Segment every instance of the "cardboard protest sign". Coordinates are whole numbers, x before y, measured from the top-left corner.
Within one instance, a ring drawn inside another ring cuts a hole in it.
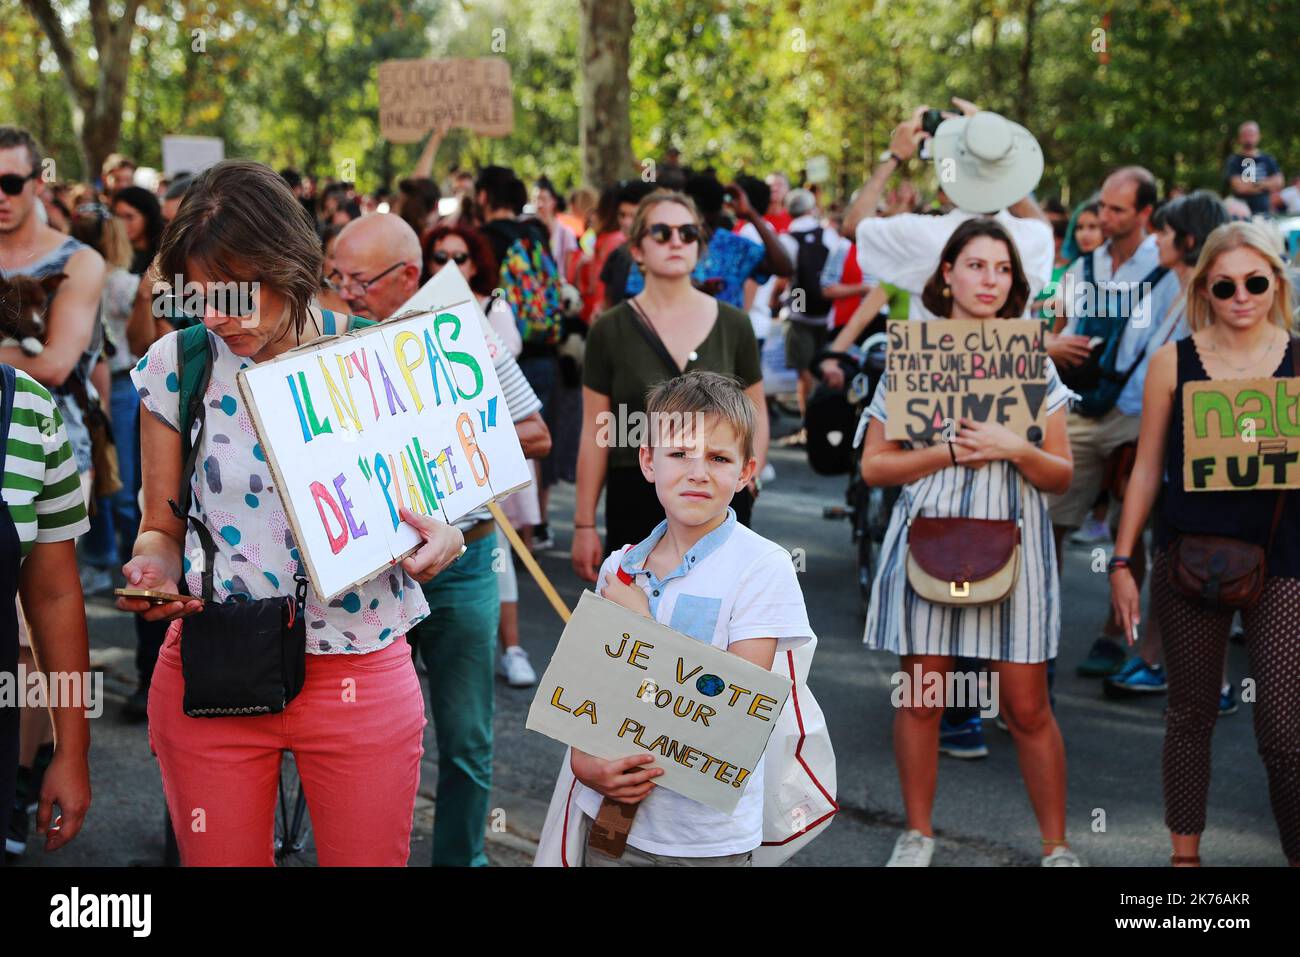
[[[215,137],[167,135],[162,138],[162,148],[164,175],[169,176],[184,172],[197,175],[216,163],[224,160],[224,140]]]
[[[1184,488],[1188,491],[1300,488],[1300,395],[1300,378],[1267,378],[1243,380],[1217,380],[1186,382],[1183,387]]]
[[[487,57],[462,59],[396,59],[383,62],[378,69],[378,85],[381,134],[392,143],[415,143],[432,131],[464,128],[486,136],[508,136],[513,130],[512,80],[509,63],[505,59]]]
[[[733,811],[781,713],[791,687],[790,680],[585,591],[565,629],[530,708],[526,727],[599,757],[610,760],[649,750],[656,755],[655,766],[665,770],[655,783],[728,814]]]
[[[949,422],[954,432],[961,418],[1001,424],[1017,434],[1033,438],[1029,430],[1038,428],[1040,438],[1046,425],[1047,357],[1044,346],[1044,324],[1037,320],[994,319],[990,320],[889,321],[885,376],[886,388],[886,436],[889,440],[923,442],[942,437]]]
[[[239,383],[309,577],[321,599],[329,599],[373,577],[413,551],[421,540],[416,530],[399,519],[400,507],[451,522],[527,483],[528,472],[483,335],[484,317],[458,270],[443,270],[424,289],[429,310],[345,335],[328,338],[240,371]]]

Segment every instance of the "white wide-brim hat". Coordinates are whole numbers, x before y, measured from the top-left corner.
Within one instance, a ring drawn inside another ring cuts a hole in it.
[[[1017,202],[1032,192],[1040,180],[1044,166],[1041,149],[1035,138],[1026,128],[992,112],[980,111],[974,115],[949,118],[940,125],[933,136],[932,153],[940,187],[957,207],[976,213],[993,213]]]

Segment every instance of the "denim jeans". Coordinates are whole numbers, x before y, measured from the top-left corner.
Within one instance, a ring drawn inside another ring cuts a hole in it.
[[[91,527],[82,543],[83,556],[87,564],[103,568],[113,568],[130,560],[140,519],[137,501],[141,478],[139,468],[138,394],[129,376],[114,376],[112,383],[110,406],[120,477],[123,487],[115,495],[98,500],[96,513],[91,519]]]
[[[438,755],[438,775],[431,865],[435,866],[487,866],[484,844],[490,800],[493,750],[494,668],[499,618],[499,594],[492,556],[498,540],[491,534],[470,545],[462,557],[422,587],[430,608],[430,615],[407,634],[413,653],[421,656],[427,671]]]

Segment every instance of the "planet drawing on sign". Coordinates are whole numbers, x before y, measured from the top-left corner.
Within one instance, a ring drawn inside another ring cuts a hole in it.
[[[698,691],[703,695],[709,697],[718,696],[724,689],[725,685],[721,678],[712,674],[706,674],[697,679],[696,686]]]

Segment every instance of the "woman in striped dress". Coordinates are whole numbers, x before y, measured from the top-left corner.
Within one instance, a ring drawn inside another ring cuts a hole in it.
[[[1067,405],[1071,396],[1048,359],[1047,428],[1038,446],[998,424],[961,421],[952,441],[922,446],[885,439],[886,385],[882,379],[870,407],[862,466],[863,479],[871,486],[903,485],[883,543],[879,571],[873,586],[864,642],[870,648],[897,652],[912,695],[904,697],[895,719],[894,739],[907,823],[889,862],[890,866],[927,866],[934,847],[931,815],[937,778],[939,723],[944,706],[963,702],[923,703],[920,691],[934,681],[947,688],[956,657],[988,659],[997,676],[1000,708],[1015,741],[1026,786],[1042,832],[1044,866],[1079,865],[1065,840],[1065,763],[1063,743],[1050,706],[1045,663],[1056,655],[1059,627],[1059,588],[1051,526],[1043,494],[1065,491],[1073,474],[1066,424]],[[959,607],[929,603],[911,590],[906,575],[908,521],[918,516],[1021,520],[1020,570],[1010,597],[999,604]],[[937,315],[957,320],[1021,317],[1030,291],[1013,241],[999,222],[975,218],[960,225],[946,244],[937,269],[922,295],[925,306]]]

